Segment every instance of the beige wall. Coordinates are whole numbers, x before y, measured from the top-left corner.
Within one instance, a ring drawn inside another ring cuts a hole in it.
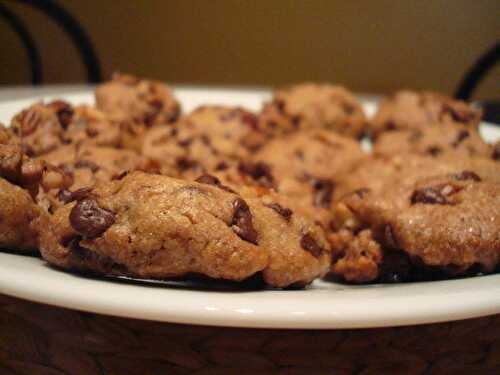
[[[94,41],[106,76],[116,69],[159,78],[172,82],[194,83],[272,85],[301,80],[325,80],[339,82],[359,91],[372,92],[386,92],[402,87],[427,88],[452,93],[462,75],[479,54],[500,39],[500,1],[347,1],[213,0],[121,0],[60,1],[76,16],[88,31]],[[44,72],[47,82],[71,82],[84,80],[83,69],[69,41],[43,16],[25,6],[6,2],[27,21],[43,51]],[[17,38],[2,21],[0,25],[0,80],[1,84],[29,82],[29,73],[26,56]],[[498,67],[479,88],[478,97],[500,97],[500,67]]]

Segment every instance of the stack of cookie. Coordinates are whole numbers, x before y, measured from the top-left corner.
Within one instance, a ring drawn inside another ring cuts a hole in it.
[[[481,113],[468,105],[433,93],[400,92],[384,101],[371,122],[354,96],[342,87],[325,84],[301,84],[276,90],[258,114],[240,107],[204,106],[183,115],[178,101],[165,84],[116,73],[112,80],[96,88],[96,106],[73,106],[65,102],[36,103],[12,118],[11,127],[0,130],[0,246],[18,252],[39,251],[45,260],[58,268],[101,275],[154,279],[208,278],[240,282],[251,279],[276,288],[302,287],[327,274],[345,282],[406,281],[440,278],[496,271],[500,259],[500,149],[484,142],[477,131]],[[372,137],[373,153],[367,153],[360,147],[361,138]]]

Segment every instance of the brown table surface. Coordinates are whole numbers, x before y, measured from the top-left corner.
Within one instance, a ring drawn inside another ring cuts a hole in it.
[[[269,330],[226,328],[170,324],[112,317],[44,305],[0,295],[0,375],[52,375],[109,374],[118,375],[195,374],[199,375],[230,374],[286,374],[290,375],[309,374],[438,374],[500,374],[500,315],[447,323],[405,327],[353,330]]]

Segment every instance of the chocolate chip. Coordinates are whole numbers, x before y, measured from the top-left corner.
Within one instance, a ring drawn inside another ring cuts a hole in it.
[[[355,107],[352,103],[344,102],[340,104],[344,112],[349,115],[354,113],[355,109]]]
[[[250,112],[243,110],[241,112],[241,120],[244,124],[249,125],[252,129],[257,130],[258,128],[258,117],[254,114]]]
[[[199,164],[196,161],[188,159],[189,158],[184,157],[180,157],[176,159],[176,165],[179,170],[184,171],[195,167]]]
[[[451,175],[452,177],[453,178],[460,181],[471,180],[479,182],[481,179],[477,174],[471,171],[465,170],[458,174],[455,174]]]
[[[125,170],[121,172],[120,173],[113,176],[112,179],[113,180],[119,180],[123,179],[126,175],[130,173],[130,171],[129,170]]]
[[[335,185],[333,181],[329,179],[313,179],[313,205],[317,207],[322,207],[327,208],[330,206]]]
[[[151,126],[161,112],[163,108],[163,102],[162,102],[158,99],[153,99],[148,102],[150,106],[150,110],[144,115],[143,119],[144,123],[148,126]]]
[[[221,171],[225,170],[229,168],[229,165],[224,161],[219,161],[215,167],[216,172],[217,171]]]
[[[441,117],[446,113],[450,114],[453,120],[457,122],[466,124],[472,121],[476,116],[477,112],[469,107],[463,103],[456,103],[450,102],[448,103],[444,103],[442,109]]]
[[[29,135],[35,131],[41,119],[41,115],[39,111],[35,109],[29,109],[22,112],[19,119],[20,123],[20,128],[21,134],[17,134],[18,132],[17,128],[14,129],[17,135],[24,136]]]
[[[436,146],[429,146],[426,151],[431,155],[435,157],[442,153],[442,151],[440,147]]]
[[[75,164],[75,168],[89,168],[93,173],[97,172],[100,168],[97,164],[92,161],[83,159],[82,160],[78,160]]]
[[[323,249],[315,240],[310,234],[305,234],[302,238],[300,242],[301,247],[305,250],[312,254],[313,256],[317,258],[318,257],[323,253]]]
[[[274,210],[275,211],[285,219],[286,221],[290,221],[291,215],[292,217],[293,211],[290,209],[282,206],[278,203],[273,203],[269,204],[266,204],[265,206]]]
[[[363,199],[366,194],[370,192],[370,189],[368,188],[361,188],[354,191],[353,190],[353,194],[357,195],[359,198]]]
[[[283,100],[279,99],[274,99],[273,102],[277,109],[280,113],[284,113],[285,111],[285,102]]]
[[[57,197],[59,200],[66,204],[73,201],[79,201],[89,196],[89,195],[92,190],[92,189],[88,187],[84,187],[79,189],[72,192],[70,190],[64,189],[59,190]]]
[[[57,198],[65,204],[71,202],[72,200],[72,192],[66,189],[61,189],[57,194]]]
[[[251,212],[249,207],[247,203],[242,199],[238,197],[233,203],[234,212],[232,220],[231,225],[234,231],[239,237],[248,242],[258,245],[258,234],[253,225],[253,220]]]
[[[58,100],[57,100],[50,103],[49,106],[55,110],[56,114],[61,125],[65,130],[71,122],[74,114],[74,110],[70,104],[64,101]]]
[[[467,138],[471,135],[470,134],[468,130],[463,129],[458,132],[456,140],[452,143],[452,146],[456,148],[457,147]]]
[[[397,126],[395,122],[392,120],[388,120],[385,124],[385,130],[390,131],[396,130]]]
[[[387,224],[384,229],[384,236],[385,242],[388,247],[392,249],[397,249],[398,247],[398,243],[394,234],[392,226],[389,224]]]
[[[206,134],[202,134],[200,137],[201,140],[203,144],[207,146],[211,146],[211,140]]]
[[[189,146],[192,143],[193,139],[191,138],[185,138],[187,139],[178,140],[177,144],[181,147],[185,148]]]
[[[300,115],[293,115],[295,116],[291,116],[290,121],[293,126],[297,128],[300,125],[301,117]]]
[[[70,223],[74,230],[80,234],[88,238],[93,238],[97,237],[103,233],[116,221],[113,213],[100,207],[94,199],[90,198],[86,198],[79,201],[72,209],[69,216]]]
[[[274,186],[274,178],[271,172],[271,168],[268,164],[261,162],[240,162],[238,166],[238,170],[243,174],[250,176],[261,185],[269,188]]]
[[[445,184],[432,187],[427,187],[414,191],[411,198],[411,203],[414,204],[420,203],[427,204],[450,205],[455,204],[447,198],[447,197],[460,191],[460,188],[453,186],[449,184]]]
[[[500,141],[499,141],[497,142],[496,142],[493,148],[492,159],[496,160],[500,160]]]
[[[422,131],[418,130],[414,130],[416,131],[412,131],[410,135],[408,137],[408,142],[413,143],[415,143],[421,140],[423,136],[423,135]]]
[[[236,192],[230,188],[222,184],[220,180],[216,177],[212,175],[206,174],[202,174],[204,175],[199,176],[195,181],[199,183],[217,186],[219,188],[228,192],[236,194]]]

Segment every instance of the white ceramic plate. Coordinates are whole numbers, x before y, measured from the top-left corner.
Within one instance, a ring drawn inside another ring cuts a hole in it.
[[[180,323],[242,327],[275,328],[362,328],[420,324],[471,318],[500,313],[500,275],[495,275],[456,280],[390,285],[348,286],[317,280],[308,290],[290,291],[216,288],[212,290],[204,288],[187,287],[181,283],[172,283],[169,287],[117,282],[87,278],[55,270],[36,258],[0,253],[0,293],[43,303],[98,313],[134,318]],[[266,92],[221,90],[179,89],[177,93],[186,111],[205,103],[233,104],[258,109],[262,100],[268,97]],[[0,121],[8,123],[12,115],[31,103],[31,99],[0,103]],[[486,140],[493,141],[500,138],[500,129],[483,123],[482,132]],[[92,95],[88,93],[67,95],[63,98],[75,103],[83,102],[92,103]],[[375,108],[374,102],[366,102],[366,109],[371,114]]]

